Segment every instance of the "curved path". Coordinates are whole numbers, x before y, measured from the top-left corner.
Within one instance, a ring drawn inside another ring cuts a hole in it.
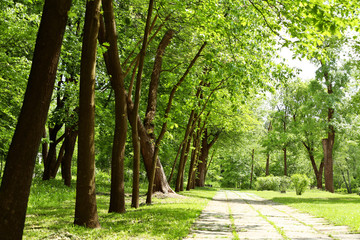
[[[360,234],[350,234],[347,226],[335,226],[331,225],[322,218],[316,218],[308,214],[299,212],[293,208],[283,205],[274,203],[250,193],[230,191],[219,191],[209,203],[193,226],[189,235],[186,239],[252,239],[256,240],[273,239],[294,239],[298,240],[323,239],[327,239],[331,240],[338,239],[360,239]]]

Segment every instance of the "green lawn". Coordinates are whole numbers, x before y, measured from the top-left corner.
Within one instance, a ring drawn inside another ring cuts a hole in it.
[[[302,196],[297,196],[294,191],[283,194],[279,192],[269,191],[250,191],[261,197],[280,203],[285,204],[318,217],[322,217],[328,220],[335,225],[346,225],[351,227],[352,231],[359,233],[360,231],[360,197],[355,194],[339,194],[313,190],[308,190]]]
[[[216,193],[215,189],[204,188],[181,193],[187,198],[153,198],[154,204],[150,206],[144,205],[137,209],[130,208],[130,197],[127,198],[127,212],[123,214],[108,213],[109,195],[106,191],[109,186],[101,183],[96,187],[101,194],[97,195],[97,203],[101,229],[94,230],[72,225],[73,221],[75,201],[75,184],[70,188],[63,186],[60,180],[53,180],[44,182],[40,180],[35,180],[31,190],[24,233],[24,239],[127,239],[131,238],[150,239],[176,239],[184,237],[188,234],[189,229],[207,203]],[[142,197],[139,203],[145,203],[145,190],[142,188],[141,193]]]

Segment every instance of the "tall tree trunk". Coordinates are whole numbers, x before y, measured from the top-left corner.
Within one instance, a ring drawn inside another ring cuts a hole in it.
[[[181,184],[183,177],[185,164],[186,162],[186,152],[188,147],[189,141],[189,137],[190,135],[191,137],[192,127],[194,124],[193,120],[194,121],[195,112],[196,111],[192,110],[189,118],[183,142],[183,149],[182,147],[180,158],[178,170],[176,181],[175,191],[177,192],[181,191]]]
[[[54,179],[55,178],[61,163],[62,163],[65,151],[65,140],[64,140],[60,148],[56,162],[54,166],[51,170],[51,173],[50,178]]]
[[[187,188],[186,190],[194,189],[195,187],[196,169],[197,171],[199,157],[199,153],[201,149],[201,143],[202,135],[206,125],[208,116],[211,115],[209,111],[203,123],[203,126],[201,126],[201,118],[198,119],[198,129],[196,134],[194,134],[194,141],[193,145],[192,156],[189,171]]]
[[[138,129],[139,128],[137,120],[137,114],[139,110],[140,98],[141,92],[142,74],[144,65],[144,61],[146,53],[147,43],[151,22],[154,0],[149,0],[149,5],[147,15],[146,24],[144,32],[143,42],[139,57],[139,63],[136,81],[135,97],[133,109],[134,113],[131,120],[133,122],[132,129],[132,140],[134,152],[133,163],[133,179],[132,200],[131,207],[138,208],[139,206],[139,185],[140,163],[140,154],[141,150],[140,147],[140,143]]]
[[[288,176],[287,169],[287,150],[286,146],[283,150],[283,155],[284,159],[283,157],[284,161],[284,176]]]
[[[111,76],[111,81],[115,96],[115,128],[112,153],[111,172],[111,188],[109,212],[125,213],[125,200],[124,177],[124,169],[125,149],[127,129],[127,114],[126,99],[124,83],[124,75],[121,68],[120,59],[118,53],[117,39],[116,26],[112,0],[103,0],[103,4],[105,24],[106,34],[105,38],[110,44],[109,48],[106,54],[108,69]]]
[[[324,154],[324,168],[325,186],[325,190],[333,193],[334,192],[333,173],[333,165],[332,152],[334,140],[334,134],[330,133],[328,133],[328,137],[327,139],[323,139],[322,142]]]
[[[6,164],[0,190],[0,236],[4,239],[21,239],[22,237],[25,219],[28,200],[36,158],[43,133],[55,80],[60,52],[68,15],[67,14],[71,5],[71,0],[58,0],[56,1],[46,0],[45,3],[37,37],[31,71],[29,77],[22,108],[19,116],[17,126],[8,153],[6,160]]]
[[[203,187],[205,186],[205,182],[207,170],[207,165],[208,167],[207,161],[208,155],[211,148],[218,139],[219,136],[221,132],[219,132],[215,133],[214,137],[210,143],[209,140],[210,134],[209,136],[208,131],[205,127],[204,134],[204,135],[202,139],[201,149],[197,171],[197,177],[195,181],[195,185],[199,187]]]
[[[288,168],[287,165],[287,147],[286,145],[288,144],[286,144],[283,149],[283,153],[284,167],[284,176],[288,176],[287,169]],[[286,122],[287,116],[285,111],[285,114],[283,124],[284,133],[286,133],[287,129],[286,128]]]
[[[77,184],[76,189],[76,196],[75,217],[74,224],[91,228],[99,228],[100,226],[98,219],[96,199],[95,182],[95,159],[94,138],[95,116],[95,85],[97,39],[99,28],[99,21],[101,0],[87,1],[86,8],[83,44],[82,48],[80,78],[80,93],[79,116],[79,129],[78,152]]]
[[[333,168],[333,148],[335,137],[335,131],[334,127],[331,123],[332,120],[334,115],[334,109],[330,106],[328,109],[327,123],[328,121],[328,135],[327,139],[323,139],[322,141],[324,153],[324,170],[325,186],[325,190],[333,193],[334,191]],[[333,94],[332,84],[331,81],[328,70],[326,68],[325,64],[321,60],[321,65],[324,70],[324,76],[327,86],[327,92],[329,96]]]
[[[75,128],[73,127],[67,127],[66,130],[68,133],[64,141],[65,147],[65,153],[63,159],[61,163],[61,168],[62,178],[64,182],[65,185],[70,187],[71,185],[72,174],[71,171],[71,165],[74,151],[77,137],[78,135],[78,131],[73,129]]]
[[[268,176],[270,175],[269,169],[270,167],[270,152],[268,149],[266,163],[265,175]],[[267,129],[268,131],[268,135],[270,132],[271,130],[272,132],[272,123],[270,120],[269,125]]]
[[[315,161],[314,152],[313,152],[314,150],[310,143],[302,142],[305,147],[306,148],[312,165],[315,176],[316,176],[317,186],[318,189],[322,189],[322,180],[324,164],[324,158],[321,162],[318,169]]]
[[[266,164],[265,175],[268,176],[270,175],[269,171],[270,163],[270,155],[268,152],[267,155]]]
[[[193,147],[191,155],[191,159],[189,168],[188,179],[186,190],[188,191],[193,188],[192,187],[194,179],[194,176],[193,178],[196,169],[195,168],[197,161],[198,154],[197,153],[199,149],[198,144],[199,146],[199,142],[200,136],[199,137],[200,131],[200,129],[198,129],[196,135],[194,132],[193,143]]]
[[[253,176],[254,172],[254,149],[252,150],[251,159],[251,166],[250,181],[250,189],[252,189]]]
[[[143,159],[144,165],[147,173],[151,171],[152,158],[154,154],[155,147],[154,144],[142,123],[140,119],[140,116],[133,111],[133,105],[131,101],[128,101],[127,104],[128,114],[128,118],[131,126],[133,127],[134,123],[129,119],[133,119],[135,117],[132,115],[136,114],[137,116],[138,131],[140,140],[141,152]],[[173,191],[169,185],[161,163],[158,158],[157,163],[156,172],[154,182],[154,187],[153,192],[157,191],[165,193],[172,193]],[[149,174],[146,175],[149,179]]]
[[[42,158],[44,166],[45,166],[46,158],[47,160],[48,150],[48,144],[45,140],[42,144]],[[47,134],[46,127],[44,127],[44,130],[42,138],[45,138],[43,139],[47,138]]]
[[[348,193],[350,194],[351,192],[351,187],[350,187],[346,178],[343,170],[340,169],[344,182]],[[349,177],[349,173],[347,169],[347,171]],[[349,182],[350,184],[350,181]]]
[[[154,126],[153,121],[155,117],[156,109],[157,97],[157,93],[162,65],[162,59],[165,49],[168,45],[173,37],[174,31],[169,29],[165,34],[158,47],[156,55],[152,74],[149,88],[148,103],[146,112],[144,120],[144,125],[150,137],[155,143],[155,147],[152,159],[151,171],[148,173],[149,179],[148,189],[146,203],[151,205],[152,199],[152,194],[154,186],[154,182],[158,158],[159,148],[161,142],[166,132],[167,126],[166,120],[163,125],[160,133],[158,137],[155,141]],[[170,111],[173,96],[170,95],[168,105],[165,111],[165,118],[167,118]]]
[[[49,180],[54,175],[52,172],[56,164],[57,150],[57,146],[58,142],[57,135],[61,128],[62,128],[63,124],[55,124],[55,126],[53,127],[49,127],[49,135],[50,145],[46,161],[44,163],[44,170],[42,179],[45,180]]]

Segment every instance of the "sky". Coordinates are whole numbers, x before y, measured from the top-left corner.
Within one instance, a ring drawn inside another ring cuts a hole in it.
[[[299,75],[300,78],[304,80],[314,79],[315,77],[315,73],[317,69],[317,67],[309,61],[306,59],[299,60],[297,59],[292,59],[292,55],[293,55],[290,49],[284,47],[284,48],[281,49],[280,54],[281,56],[285,58],[288,65],[292,67],[296,67],[302,70],[300,74]]]

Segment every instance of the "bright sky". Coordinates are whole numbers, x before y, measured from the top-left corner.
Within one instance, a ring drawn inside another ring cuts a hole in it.
[[[317,67],[309,61],[306,59],[302,59],[301,61],[297,59],[292,59],[292,55],[293,55],[290,49],[286,48],[282,48],[280,52],[280,55],[285,58],[289,66],[298,68],[302,70],[300,74],[299,75],[300,78],[304,80],[314,79],[315,77],[315,73],[317,69]]]

